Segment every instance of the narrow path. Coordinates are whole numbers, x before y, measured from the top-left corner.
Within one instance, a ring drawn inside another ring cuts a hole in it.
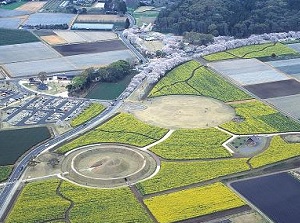
[[[70,214],[71,209],[74,207],[74,202],[70,199],[66,197],[66,196],[62,194],[60,190],[61,188],[61,186],[63,182],[63,180],[60,180],[60,182],[56,190],[56,194],[62,198],[70,202],[70,206],[68,208],[65,212],[65,218],[64,218],[67,223],[71,223],[69,216]]]
[[[132,192],[135,196],[139,202],[143,207],[144,211],[145,209],[146,211],[152,220],[152,221],[156,223],[158,222],[154,216],[145,204],[143,200],[143,196],[140,192],[135,185],[132,185],[129,187]]]
[[[140,149],[144,150],[147,150],[156,145],[164,141],[170,137],[175,130],[169,130],[161,139],[157,141],[142,148]]]

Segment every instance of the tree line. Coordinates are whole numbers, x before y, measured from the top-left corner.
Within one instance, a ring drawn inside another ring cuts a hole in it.
[[[157,19],[155,29],[161,32],[171,32],[177,34],[182,35],[186,32],[194,32],[208,34],[215,36],[234,36],[239,38],[243,37],[247,37],[253,34],[258,34],[275,32],[298,31],[300,30],[300,5],[299,0],[196,0],[183,0],[161,11]]]
[[[86,90],[90,87],[93,82],[116,82],[122,79],[126,76],[132,73],[132,68],[129,62],[123,60],[119,60],[119,61],[114,62],[109,65],[106,67],[99,68],[97,69],[93,68],[89,68],[85,70],[79,75],[74,77],[69,85],[65,86],[70,94],[74,93],[78,93]]]

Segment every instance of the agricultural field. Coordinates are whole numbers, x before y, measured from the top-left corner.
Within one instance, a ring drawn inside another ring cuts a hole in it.
[[[242,200],[222,183],[217,183],[206,186],[194,188],[168,194],[158,196],[143,200],[145,203],[155,217],[157,218],[158,222],[163,223],[175,222],[189,218],[201,216],[239,207],[246,205],[244,201]]]
[[[175,131],[168,139],[151,148],[151,151],[164,158],[173,160],[180,159],[195,159],[218,158],[231,157],[231,155],[222,145],[222,143],[229,139],[231,136],[223,132],[214,128],[208,129],[199,129],[193,130],[183,129]]]
[[[19,18],[0,18],[0,28],[7,29],[18,29],[19,26],[22,20]]]
[[[76,22],[81,23],[125,23],[126,17],[127,16],[120,17],[122,16],[116,15],[94,15],[90,14],[92,15],[80,15],[76,18]]]
[[[13,166],[0,166],[0,182],[5,181],[9,176],[13,168]]]
[[[131,192],[129,188],[123,188],[111,190],[104,190],[85,188],[77,186],[65,181],[62,185],[61,190],[62,194],[74,202],[74,206],[70,212],[70,219],[72,223],[79,223],[86,222],[84,223],[104,222],[108,223],[123,222],[152,222],[150,218]]]
[[[251,58],[270,57],[273,53],[277,56],[293,54],[297,54],[297,52],[296,51],[281,43],[268,43],[259,45],[244,46],[239,48],[228,50],[224,52],[216,53],[205,56],[203,58],[209,61],[215,61],[228,59],[241,58]]]
[[[45,181],[37,182],[27,184],[21,193],[16,202],[14,207],[6,219],[7,223],[25,223],[43,222],[47,220],[54,219],[63,220],[65,215],[65,211],[69,208],[70,202],[59,195],[55,192],[59,186],[60,182],[59,180],[49,180]]]
[[[26,26],[32,26],[45,25],[49,25],[68,24],[68,26],[75,17],[75,15],[74,14],[56,13],[34,13],[33,15],[32,13],[23,25]]]
[[[288,143],[283,140],[280,136],[276,136],[274,137],[273,137],[267,150],[254,157],[250,160],[250,164],[255,168],[285,160],[290,158],[295,157],[300,155],[300,143]]]
[[[92,104],[77,116],[71,121],[71,126],[74,127],[78,126],[95,117],[101,113],[105,108],[104,106],[98,103],[94,103]]]
[[[75,148],[86,145],[98,143],[102,142],[103,143],[121,143],[133,145],[142,147],[152,143],[160,139],[166,134],[168,130],[162,128],[151,126],[140,121],[136,119],[131,115],[123,113],[121,113],[102,125],[72,141],[64,145],[56,151],[60,153],[65,153]]]
[[[25,4],[27,2],[25,1],[17,1],[9,4],[3,5],[5,4],[0,4],[0,9],[13,10]]]
[[[38,42],[40,40],[36,37],[30,32],[26,30],[20,30],[2,29],[0,27],[0,37],[1,35],[0,42],[0,46],[7,45],[17,44],[34,42]]]
[[[141,26],[145,23],[147,24],[152,23],[152,25],[155,21],[159,13],[159,11],[154,8],[149,9],[151,8],[146,9],[144,6],[142,9],[139,8],[134,11],[133,13],[133,17],[134,17],[136,21],[136,25],[140,27]]]
[[[148,96],[151,97],[166,95],[189,94],[194,95],[198,95],[211,97],[225,102],[239,100],[244,100],[252,97],[244,92],[233,85],[226,81],[215,73],[202,66],[196,61],[191,61],[179,66],[172,70],[156,84]]]
[[[232,106],[235,110],[237,115],[241,120],[233,120],[230,122],[221,125],[219,126],[233,133],[240,134],[248,134],[267,133],[284,132],[295,131],[299,131],[300,127],[300,124],[285,116],[281,114],[277,111],[269,106],[261,102],[257,101],[248,102],[236,104],[232,104]]]
[[[249,170],[249,167],[246,163],[247,159],[242,158],[240,159],[230,159],[207,161],[179,162],[174,161],[170,162],[161,161],[161,169],[157,175],[150,179],[146,181],[142,182],[137,185],[142,194],[150,194],[171,189],[201,182],[232,174],[244,171]]]
[[[41,1],[33,1],[31,2],[26,2],[26,4],[24,4],[21,6],[15,9],[17,10],[35,12],[39,11],[46,3],[47,2]]]
[[[51,222],[64,222],[69,219],[73,223],[116,222],[151,222],[150,218],[131,192],[129,188],[125,188],[112,190],[103,190],[80,187],[65,181],[55,179],[45,181],[30,183],[26,185],[18,199],[13,210],[9,215],[5,222],[12,223],[25,223],[42,222],[52,220]],[[70,213],[66,210],[70,208]]]

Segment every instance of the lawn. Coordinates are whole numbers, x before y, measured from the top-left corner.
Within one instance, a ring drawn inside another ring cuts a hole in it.
[[[74,202],[74,206],[71,210],[70,215],[70,219],[72,223],[88,223],[103,222],[107,223],[126,222],[151,222],[151,219],[138,201],[128,187],[124,188],[107,190],[94,189],[82,187],[77,186],[65,181],[62,185],[61,190],[64,196],[70,199]]]
[[[277,56],[293,54],[297,54],[297,52],[296,51],[281,43],[277,43],[275,44],[271,43],[267,43],[265,44],[257,45],[245,46],[229,50],[223,52],[215,53],[208,55],[204,56],[203,58],[209,61],[215,61],[228,59],[239,58],[251,58],[270,57],[273,53]]]
[[[226,102],[240,100],[244,100],[252,97],[230,83],[226,81],[221,77],[217,74],[206,68],[202,66],[196,61],[190,61],[177,67],[172,70],[156,84],[148,96],[151,97],[169,95],[193,95],[206,96],[210,97]]]
[[[14,2],[9,4],[3,5],[5,4],[0,4],[0,9],[4,9],[11,10],[15,9],[28,2],[26,1],[16,1],[18,2]]]
[[[250,101],[252,102],[247,102],[235,104],[232,104],[232,106],[235,110],[237,115],[241,117],[242,121],[230,121],[219,126],[231,132],[238,134],[247,134],[268,133],[283,132],[296,131],[300,131],[300,124],[285,116],[281,114],[276,110],[265,104],[259,101]]]
[[[13,168],[13,166],[0,166],[0,182],[5,181],[9,176]]]
[[[19,30],[1,29],[0,27],[0,37],[1,35],[0,42],[0,46],[3,45],[8,45],[17,44],[34,42],[38,42],[40,40],[30,32],[26,30]]]
[[[257,168],[265,165],[274,163],[294,157],[299,156],[300,154],[300,143],[288,143],[283,140],[280,136],[276,136],[274,137],[273,137],[268,148],[268,149],[254,157],[250,160],[250,165],[251,163],[252,167]]]
[[[184,129],[175,131],[168,139],[157,145],[151,148],[151,151],[162,157],[166,159],[170,159],[174,160],[179,159],[198,159],[213,158],[230,157],[231,155],[222,145],[222,143],[229,139],[231,136],[223,132],[214,128],[208,129],[198,129],[194,130]]]
[[[193,188],[159,196],[158,196],[143,200],[152,213],[160,223],[164,223],[175,222],[186,219],[201,216],[239,207],[246,205],[243,200],[242,200],[222,183],[217,183],[206,186]]]
[[[28,223],[43,222],[47,220],[54,219],[63,219],[65,212],[70,205],[70,202],[64,199],[55,193],[59,185],[59,180],[48,180],[46,181],[36,182],[27,184],[24,188],[17,200],[14,207],[8,216],[5,222],[8,223]]]
[[[182,162],[161,162],[161,169],[157,175],[150,179],[142,182],[137,185],[142,194],[149,194],[170,189],[184,186],[217,178],[223,176],[244,171],[249,170],[249,167],[246,163],[247,159],[242,158],[240,159],[228,159],[222,160],[204,161]]]
[[[92,103],[92,104],[77,116],[71,121],[71,126],[74,127],[78,126],[84,123],[100,114],[105,108],[102,104],[96,103]]]
[[[142,147],[152,143],[158,140],[164,136],[169,130],[152,126],[144,123],[135,118],[129,114],[121,113],[107,122],[91,131],[68,143],[59,148],[57,152],[61,153],[65,153],[71,150],[80,146],[98,143],[113,143],[121,143],[133,145]]]

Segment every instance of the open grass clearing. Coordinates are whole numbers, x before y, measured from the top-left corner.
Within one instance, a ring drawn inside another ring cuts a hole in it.
[[[155,127],[144,123],[138,120],[131,115],[123,113],[121,113],[102,125],[87,133],[64,145],[56,151],[60,153],[65,153],[75,148],[85,145],[93,144],[98,143],[113,143],[111,142],[128,144],[142,147],[152,143],[160,139],[166,134],[168,130],[166,129]]]
[[[210,214],[217,212],[239,207],[246,205],[243,200],[242,200],[222,183],[217,183],[206,186],[194,188],[168,194],[158,196],[143,200],[157,220],[162,223],[175,222],[186,219],[205,215]]]
[[[72,118],[71,125],[73,127],[75,127],[84,123],[100,114],[105,108],[102,104],[97,103],[93,103],[83,111],[77,116],[73,119]]]
[[[173,160],[180,159],[197,159],[231,157],[231,155],[222,145],[222,143],[229,139],[231,136],[219,130],[212,128],[208,129],[197,129],[193,130],[183,129],[175,131],[168,139],[157,145],[151,148],[151,151],[164,158]]]
[[[234,110],[229,106],[220,101],[211,98],[198,96],[188,95],[172,95],[170,96],[163,96],[159,97],[151,98],[146,101],[138,104],[145,109],[139,110],[132,110],[131,113],[133,113],[135,117],[149,124],[165,128],[173,129],[184,128],[206,128],[218,126],[220,124],[231,120],[235,115]]]
[[[150,179],[142,182],[137,185],[142,194],[150,194],[171,189],[180,187],[213,179],[231,174],[249,170],[249,166],[246,164],[247,158],[242,158],[240,159],[228,159],[222,160],[204,161],[182,162],[178,162],[174,161],[170,162],[161,161],[161,169],[157,175]]]

